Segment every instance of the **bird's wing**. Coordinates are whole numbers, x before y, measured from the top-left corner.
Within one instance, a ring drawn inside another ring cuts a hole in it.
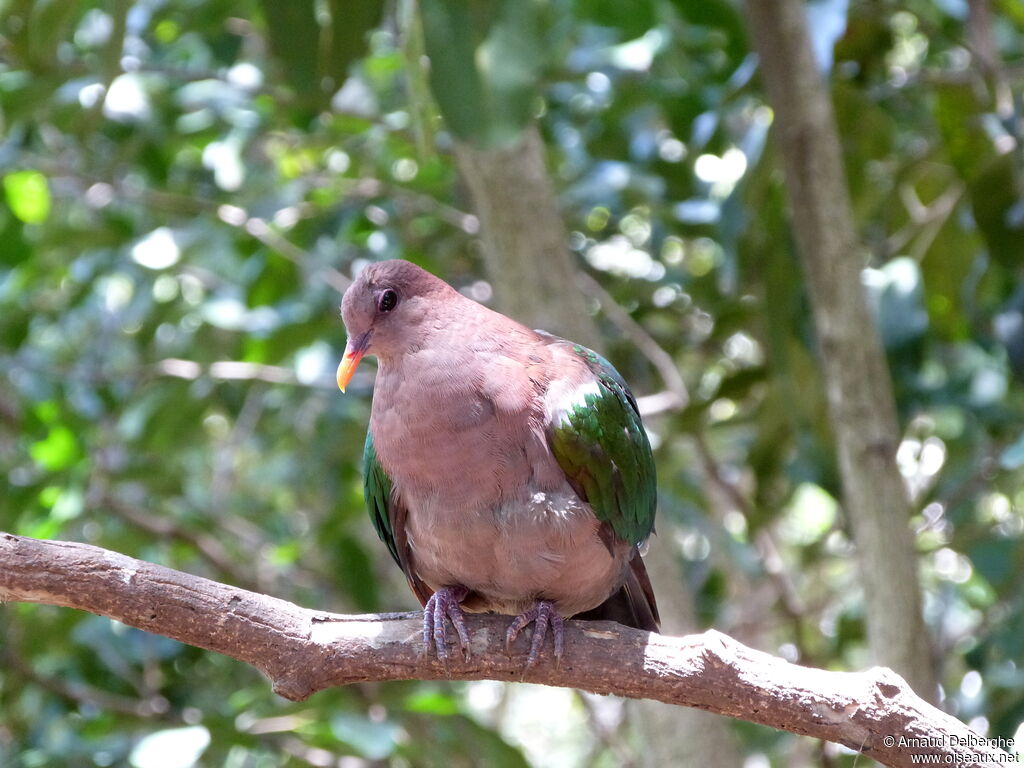
[[[564,393],[562,402],[549,404],[548,440],[554,456],[576,493],[590,505],[598,519],[608,525],[617,539],[636,545],[645,540],[653,530],[656,502],[656,480],[653,456],[635,399],[623,378],[605,358],[581,345],[560,342],[569,346],[573,354],[586,365],[594,379]]]
[[[386,545],[393,558],[403,571],[413,592],[424,606],[433,592],[416,574],[406,533],[407,508],[386,472],[378,460],[374,446],[372,432],[368,431],[364,448],[364,496],[370,518],[379,537]]]
[[[394,531],[388,508],[391,504],[392,482],[377,459],[373,441],[372,432],[367,431],[363,457],[364,471],[364,496],[370,518],[379,537],[386,545],[397,564],[401,565],[401,561],[395,540]]]

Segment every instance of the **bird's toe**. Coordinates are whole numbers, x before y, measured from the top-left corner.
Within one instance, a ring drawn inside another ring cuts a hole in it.
[[[509,649],[521,630],[531,623],[535,625],[525,668],[529,669],[537,662],[544,645],[549,628],[551,632],[556,662],[561,658],[564,644],[564,620],[551,602],[542,600],[515,618],[508,628],[506,635],[506,648]]]
[[[446,662],[449,656],[446,637],[445,618],[451,622],[456,632],[459,647],[468,661],[470,653],[470,643],[468,630],[460,604],[468,593],[468,589],[461,586],[445,587],[435,592],[428,600],[423,613],[423,635],[424,653],[428,655],[432,644],[435,649],[436,655],[439,660]]]

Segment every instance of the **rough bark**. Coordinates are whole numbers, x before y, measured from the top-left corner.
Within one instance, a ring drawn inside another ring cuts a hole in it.
[[[916,551],[909,526],[910,506],[895,460],[899,432],[890,378],[877,330],[866,304],[860,279],[866,256],[856,234],[842,161],[838,133],[828,91],[813,56],[806,24],[804,3],[799,0],[757,0],[746,3],[750,27],[761,61],[762,79],[774,112],[774,132],[782,153],[793,226],[811,300],[829,408],[842,477],[844,504],[858,552],[869,643],[875,661],[899,671],[919,694],[934,701],[938,692],[927,632],[923,621]]]
[[[472,207],[479,219],[485,267],[495,289],[495,308],[512,317],[595,348],[601,343],[595,325],[588,313],[584,297],[575,287],[575,272],[567,247],[568,238],[546,168],[543,143],[536,126],[532,125],[526,129],[520,142],[508,148],[481,149],[465,144],[456,144],[455,153],[461,176],[468,189]]]
[[[81,609],[246,662],[269,676],[277,694],[298,701],[326,688],[358,682],[404,679],[441,679],[525,681],[656,700],[698,708],[844,744],[890,766],[912,766],[915,754],[940,754],[940,764],[999,765],[1013,758],[972,733],[966,726],[918,698],[900,677],[881,667],[861,673],[832,672],[798,666],[744,646],[715,631],[678,638],[637,631],[609,622],[567,622],[565,656],[556,666],[546,652],[535,668],[523,673],[528,636],[507,654],[503,646],[508,617],[469,615],[472,657],[466,661],[457,655],[447,666],[422,652],[420,613],[344,616],[309,610],[285,601],[211,581],[89,545],[70,542],[44,541],[0,533],[0,601],[33,602]]]

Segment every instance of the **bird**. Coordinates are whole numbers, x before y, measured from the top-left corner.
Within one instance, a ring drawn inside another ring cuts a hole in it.
[[[563,654],[565,618],[605,619],[657,633],[660,621],[654,593],[640,551],[653,531],[656,502],[656,477],[652,450],[635,399],[623,378],[604,357],[581,345],[526,326],[467,297],[436,276],[407,260],[374,261],[360,272],[344,293],[340,308],[348,339],[337,372],[337,385],[344,392],[363,356],[376,356],[378,366],[364,451],[364,493],[371,521],[423,608],[423,649],[447,664],[446,618],[455,629],[457,645],[468,660],[470,644],[464,613],[490,612],[514,617],[505,635],[508,649],[525,627],[535,624],[525,668],[537,663],[550,630],[556,664]]]

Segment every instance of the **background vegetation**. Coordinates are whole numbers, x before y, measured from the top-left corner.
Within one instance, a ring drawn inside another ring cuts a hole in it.
[[[791,233],[771,124],[740,6],[726,0],[558,0],[485,4],[189,0],[81,2],[9,0],[0,4],[0,436],[0,528],[22,535],[80,540],[301,603],[344,612],[414,608],[414,600],[364,518],[359,461],[369,411],[372,365],[342,397],[331,377],[345,339],[336,308],[349,276],[369,259],[412,258],[483,302],[509,289],[486,277],[471,189],[456,171],[458,144],[505,147],[536,117],[578,280],[555,280],[558,293],[584,297],[605,349],[646,406],[661,482],[656,589],[666,605],[691,594],[694,615],[668,621],[712,627],[799,662],[843,670],[868,666],[861,597],[844,513],[808,305]],[[897,459],[912,501],[925,611],[946,708],[988,735],[1012,737],[1024,720],[1024,188],[1024,8],[1014,0],[817,1],[806,5],[819,63],[831,84],[858,231],[871,252],[862,275],[889,358],[902,433]],[[295,705],[276,698],[259,674],[235,662],[90,616],[31,604],[0,608],[0,765],[468,765],[642,765],[653,760],[650,744],[679,737],[612,699],[492,683],[350,686]],[[854,764],[852,755],[789,735],[734,722],[727,729],[740,765]],[[457,66],[465,52],[480,52],[478,70]]]

